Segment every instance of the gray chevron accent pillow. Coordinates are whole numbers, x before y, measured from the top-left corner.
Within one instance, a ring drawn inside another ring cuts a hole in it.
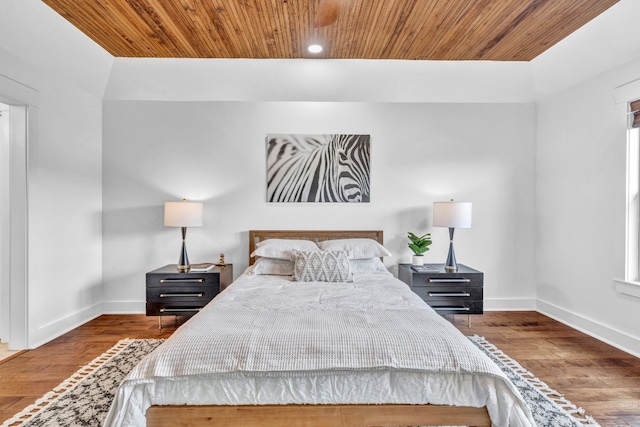
[[[348,282],[352,281],[351,269],[348,252],[344,251],[321,251],[309,252],[292,250],[294,265],[293,280],[304,282],[316,281],[325,282]]]

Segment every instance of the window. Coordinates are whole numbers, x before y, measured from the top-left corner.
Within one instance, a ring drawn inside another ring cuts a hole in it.
[[[627,146],[627,246],[626,281],[635,282],[640,282],[640,99],[629,103]]]

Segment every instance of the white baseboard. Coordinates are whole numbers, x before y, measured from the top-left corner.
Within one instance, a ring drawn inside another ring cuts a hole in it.
[[[531,298],[529,299],[506,299],[494,298],[492,299],[485,299],[483,305],[485,311],[536,311],[536,299]]]
[[[34,330],[30,330],[29,337],[28,348],[33,349],[38,347],[76,328],[96,318],[103,314],[102,305],[103,304],[99,303],[49,323],[41,326]]]
[[[537,300],[537,311],[562,323],[619,349],[640,358],[640,339],[623,332],[587,318],[582,315],[578,314],[554,305],[545,301]]]
[[[146,301],[112,301],[103,303],[103,314],[144,314],[146,311]]]
[[[30,331],[29,338],[28,349],[34,349],[80,326],[104,314],[144,314],[146,310],[146,301],[123,301],[121,302],[109,302],[96,304],[92,306],[62,318],[41,326],[36,330]]]

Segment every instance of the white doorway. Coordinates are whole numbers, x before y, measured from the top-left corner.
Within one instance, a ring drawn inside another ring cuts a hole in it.
[[[0,101],[3,109],[8,109],[8,115],[3,114],[2,119],[3,125],[1,151],[3,162],[0,168],[1,187],[0,196],[0,229],[3,245],[0,255],[0,330],[2,334],[1,340],[9,340],[10,350],[20,350],[29,348],[28,273],[28,147],[30,143],[37,143],[40,94],[36,89],[0,74]],[[8,139],[6,136],[8,120]]]
[[[0,130],[0,272],[0,339],[8,344],[8,350],[20,350],[28,348],[28,287],[27,250],[28,244],[27,191],[27,165],[28,139],[32,139],[37,123],[37,109],[16,103],[0,94],[0,107],[2,111]]]
[[[9,272],[10,260],[10,223],[9,219],[10,205],[10,110],[8,105],[0,103],[0,342],[2,351],[7,350],[10,334],[9,330],[10,324],[10,276]]]

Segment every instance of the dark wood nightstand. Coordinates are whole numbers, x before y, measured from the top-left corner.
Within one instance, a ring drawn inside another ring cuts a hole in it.
[[[483,314],[483,273],[458,263],[458,271],[454,272],[445,271],[444,264],[424,264],[428,270],[419,272],[412,269],[412,264],[398,264],[398,278],[409,285],[411,289],[440,314],[444,315],[451,314]]]
[[[175,264],[171,264],[150,272],[146,273],[146,316],[160,316],[158,320],[159,328],[162,328],[162,315],[190,316],[196,313],[232,282],[233,278],[233,264],[228,264],[220,267],[216,267],[206,272],[191,272],[179,273]]]

